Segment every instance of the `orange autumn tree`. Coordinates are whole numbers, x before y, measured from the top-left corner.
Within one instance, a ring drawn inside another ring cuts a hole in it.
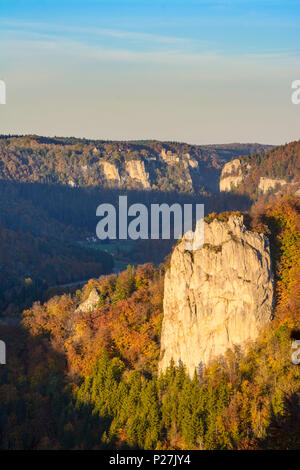
[[[273,258],[275,265],[276,295],[276,304],[275,317],[282,320],[287,319],[291,321],[293,327],[297,327],[297,321],[299,318],[299,313],[300,299],[299,295],[300,283],[300,201],[292,197],[287,197],[273,205],[266,208],[266,220],[271,231],[271,237],[273,252]]]

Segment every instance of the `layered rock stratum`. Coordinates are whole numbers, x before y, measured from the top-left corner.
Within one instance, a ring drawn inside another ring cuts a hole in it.
[[[170,266],[165,275],[164,298],[164,314],[161,339],[161,353],[159,367],[160,371],[165,370],[173,359],[175,365],[182,363],[186,366],[188,374],[192,377],[195,371],[199,371],[213,359],[225,353],[227,349],[237,345],[245,347],[248,342],[256,339],[262,326],[271,320],[274,293],[269,242],[265,235],[248,230],[243,223],[243,216],[230,216],[227,222],[215,220],[204,224],[204,244],[201,249],[189,252],[184,238],[175,248],[171,257]]]

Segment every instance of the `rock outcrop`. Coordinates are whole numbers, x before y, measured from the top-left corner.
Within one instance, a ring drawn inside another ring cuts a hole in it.
[[[90,293],[88,298],[83,302],[80,304],[76,310],[76,312],[82,312],[87,313],[95,309],[97,306],[100,299],[100,297],[99,293],[96,288],[93,288]]]
[[[187,251],[185,238],[176,247],[171,257],[170,266],[165,275],[164,304],[164,314],[161,339],[161,354],[159,368],[164,371],[173,359],[177,363],[184,363],[190,376],[214,358],[225,353],[227,349],[237,345],[243,346],[250,340],[255,340],[261,327],[272,318],[273,294],[273,279],[269,243],[265,235],[252,232],[245,228],[242,216],[230,216],[227,222],[214,221],[209,224],[205,222],[204,247],[196,251]]]
[[[277,187],[279,188],[288,184],[285,180],[281,179],[274,179],[265,177],[261,177],[259,182],[259,186],[258,187],[261,192],[266,193],[271,189],[276,189]]]
[[[149,189],[151,185],[150,184],[149,174],[146,171],[144,162],[141,160],[131,160],[127,162],[126,163],[126,170],[131,178],[141,184],[145,189]]]
[[[101,163],[104,175],[107,180],[113,181],[117,183],[120,183],[121,180],[119,172],[117,166],[114,165],[106,161],[101,162]]]
[[[160,155],[163,160],[168,163],[175,163],[180,161],[180,160],[179,156],[175,153],[170,152],[172,151],[167,151],[163,148],[161,151]]]
[[[241,183],[243,179],[241,164],[240,160],[239,159],[235,159],[230,162],[224,165],[221,175],[220,180],[220,191],[230,191]]]

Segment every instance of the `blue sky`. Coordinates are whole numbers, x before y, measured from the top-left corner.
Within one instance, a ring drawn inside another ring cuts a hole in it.
[[[35,133],[47,135],[72,135],[97,138],[120,139],[152,138],[200,143],[217,143],[237,141],[258,141],[268,143],[282,143],[299,138],[300,108],[291,104],[291,81],[300,78],[300,0],[210,0],[0,0],[1,56],[0,78],[5,80],[7,87],[7,104],[0,109],[0,133]]]

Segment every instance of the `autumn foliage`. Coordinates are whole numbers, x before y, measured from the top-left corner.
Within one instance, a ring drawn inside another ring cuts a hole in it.
[[[210,364],[201,375],[189,380],[183,366],[177,368],[172,363],[164,374],[157,375],[163,294],[163,269],[150,264],[128,268],[123,273],[92,280],[73,295],[56,296],[43,304],[37,303],[24,312],[22,328],[12,329],[1,327],[1,338],[6,337],[10,353],[10,362],[0,375],[0,442],[2,448],[35,449],[105,449],[109,448],[178,449],[300,449],[300,368],[291,362],[291,340],[300,330],[300,205],[296,199],[288,197],[247,216],[254,230],[263,231],[269,236],[275,278],[276,302],[273,321],[264,327],[258,340],[248,345],[247,352],[234,348]],[[85,314],[78,308],[95,288],[99,293],[99,303]]]

